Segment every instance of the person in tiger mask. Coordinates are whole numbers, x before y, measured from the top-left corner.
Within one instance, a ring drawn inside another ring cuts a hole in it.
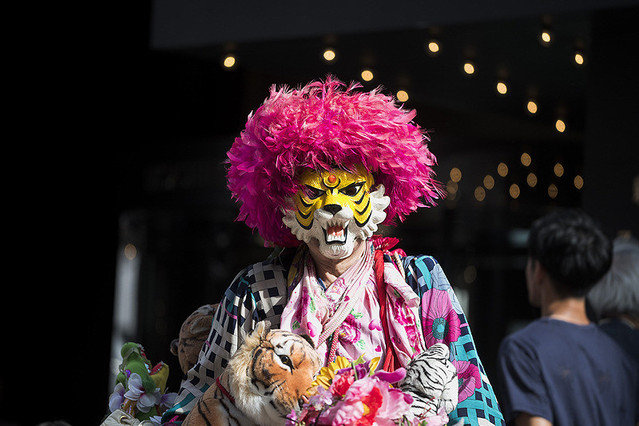
[[[358,84],[347,85],[330,76],[323,81],[315,81],[297,89],[272,86],[268,99],[249,117],[245,128],[228,152],[228,186],[239,205],[239,219],[258,232],[268,245],[276,247],[274,255],[241,271],[231,283],[214,316],[211,332],[196,364],[185,377],[174,406],[162,417],[164,422],[180,423],[203,393],[223,371],[234,352],[259,321],[268,320],[276,327],[309,336],[325,365],[340,355],[349,359],[381,357],[380,366],[387,370],[407,366],[415,355],[440,342],[448,346],[459,377],[458,407],[449,415],[451,425],[462,419],[470,425],[504,425],[496,398],[477,353],[465,315],[440,265],[429,255],[408,256],[400,249],[394,249],[397,240],[374,235],[380,224],[391,225],[421,207],[433,206],[445,193],[434,177],[435,156],[428,150],[426,132],[413,121],[416,112],[404,109],[379,89],[364,93]]]

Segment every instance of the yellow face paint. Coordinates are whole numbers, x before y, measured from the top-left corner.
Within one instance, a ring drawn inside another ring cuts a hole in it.
[[[308,230],[312,228],[315,211],[322,208],[327,211],[334,213],[346,207],[352,209],[354,222],[360,227],[365,226],[370,219],[372,214],[370,191],[375,182],[372,175],[359,165],[355,174],[339,169],[318,172],[310,169],[303,172],[300,178],[300,184],[304,187],[295,195],[294,200],[297,210],[295,214],[296,220],[302,228]]]

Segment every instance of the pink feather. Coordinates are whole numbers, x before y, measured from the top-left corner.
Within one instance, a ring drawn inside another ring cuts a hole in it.
[[[384,224],[392,224],[396,218],[402,220],[417,208],[432,205],[444,194],[441,184],[434,179],[436,159],[427,147],[428,135],[413,121],[416,111],[407,111],[396,105],[395,100],[378,89],[368,92],[358,92],[359,84],[347,85],[330,76],[323,82],[316,80],[299,89],[271,86],[270,95],[254,114],[249,115],[245,129],[235,141],[228,153],[228,186],[240,206],[239,220],[244,220],[249,227],[257,230],[266,242],[281,246],[295,246],[300,243],[282,222],[282,208],[290,205],[290,197],[298,191],[296,178],[304,168],[328,170],[335,165],[350,170],[360,163],[373,174],[377,184],[383,184],[391,201]]]

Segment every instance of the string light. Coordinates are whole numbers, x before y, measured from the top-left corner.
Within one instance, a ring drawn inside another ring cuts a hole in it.
[[[520,193],[520,189],[518,185],[516,184],[512,184],[509,189],[509,193],[510,195],[513,199],[517,199],[519,197]]]
[[[336,57],[336,53],[333,49],[327,48],[323,53],[323,58],[328,62],[332,62]]]
[[[396,95],[398,100],[401,102],[405,102],[408,101],[409,97],[407,92],[403,90],[399,90]]]
[[[438,41],[434,39],[432,39],[428,42],[427,47],[428,51],[432,54],[436,54],[439,53],[440,49],[440,47]]]
[[[483,180],[484,187],[489,190],[493,189],[495,183],[494,178],[490,175],[486,175]]]
[[[558,193],[558,189],[556,185],[555,184],[551,184],[548,188],[548,194],[551,199],[555,199],[557,197]]]
[[[581,66],[582,65],[584,64],[584,57],[582,52],[578,51],[576,51],[574,55],[574,60],[576,64]]]
[[[361,76],[364,81],[371,81],[374,77],[373,72],[367,69],[362,71]]]
[[[584,182],[583,178],[579,175],[576,175],[574,178],[573,183],[576,189],[581,190],[583,187]]]
[[[496,86],[497,92],[501,94],[501,95],[505,95],[507,93],[508,89],[508,88],[505,82],[503,81],[499,81]]]
[[[540,34],[540,41],[543,43],[541,44],[547,46],[551,43],[552,39],[552,35],[550,29],[546,28],[545,30],[544,28]]]
[[[137,256],[137,249],[134,244],[129,243],[125,245],[124,251],[124,255],[127,259],[132,260]]]
[[[536,185],[538,181],[536,175],[532,172],[527,175],[527,184],[532,188],[534,188]]]
[[[566,129],[566,125],[564,121],[560,119],[558,119],[557,121],[556,119],[555,127],[558,132],[563,133]]]
[[[486,193],[485,189],[481,186],[479,186],[475,188],[474,195],[477,201],[481,202],[485,199]]]
[[[451,180],[449,180],[446,185],[446,190],[447,188],[448,195],[447,199],[448,201],[455,200],[458,190],[458,184],[456,183]]]
[[[469,265],[464,269],[464,273],[463,274],[465,283],[470,284],[474,282],[477,276],[477,271],[475,266],[471,265]]]
[[[456,183],[460,181],[462,177],[462,173],[460,169],[456,167],[453,167],[450,172],[450,177],[452,181]]]
[[[447,191],[450,194],[456,194],[458,190],[458,184],[455,182],[451,180],[449,180],[446,185]]]
[[[527,109],[529,113],[534,115],[535,114],[538,112],[538,107],[537,103],[533,100],[529,100],[527,104]]]
[[[236,64],[236,58],[232,55],[228,55],[224,58],[223,62],[223,66],[228,69],[233,68]]]
[[[559,163],[556,163],[553,170],[555,175],[558,177],[559,177],[563,176],[564,172],[564,169],[562,164],[558,162]]]
[[[520,160],[522,164],[523,165],[527,167],[530,166],[532,159],[531,161],[531,157],[528,153],[524,152],[525,153],[522,153]]]
[[[472,61],[466,61],[464,64],[463,68],[465,73],[469,75],[470,75],[474,74],[475,70],[475,67]]]
[[[498,164],[497,170],[498,174],[502,177],[505,177],[508,173],[508,168],[506,164],[502,162]]]

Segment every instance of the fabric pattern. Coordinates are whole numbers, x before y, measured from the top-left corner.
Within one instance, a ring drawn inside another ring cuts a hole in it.
[[[425,256],[411,256],[402,258],[406,279],[403,286],[389,286],[389,291],[398,292],[396,299],[419,300],[420,324],[407,327],[420,331],[427,346],[440,342],[449,345],[452,361],[459,370],[459,405],[450,415],[451,424],[464,417],[466,425],[505,425],[491,385],[480,362],[467,321],[454,292],[440,266],[433,257]],[[260,320],[267,319],[275,326],[279,326],[282,313],[286,304],[288,266],[284,266],[281,259],[277,258],[250,266],[238,274],[229,287],[215,315],[211,332],[201,351],[198,363],[190,370],[182,384],[176,403],[163,417],[164,422],[172,421],[178,424],[192,408],[197,400],[223,371],[230,357],[248,334]],[[344,340],[360,341],[362,331],[378,331],[372,316],[367,324],[347,320],[343,330]],[[390,256],[385,255],[385,263],[397,271]],[[399,311],[393,314],[395,318],[402,318]],[[357,354],[344,351],[351,357]],[[358,331],[360,339],[355,340]],[[360,353],[366,352],[364,347]]]

